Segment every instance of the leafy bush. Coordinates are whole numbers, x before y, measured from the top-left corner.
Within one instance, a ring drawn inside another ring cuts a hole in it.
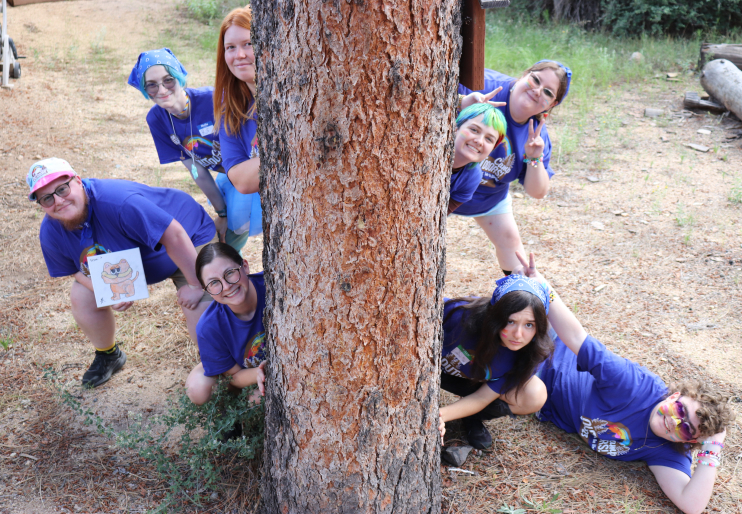
[[[233,467],[235,457],[248,461],[256,458],[261,453],[264,437],[264,403],[251,403],[248,398],[256,386],[242,389],[239,395],[233,395],[227,390],[228,379],[220,378],[211,400],[201,407],[193,404],[183,391],[177,398],[168,398],[166,412],[160,416],[153,416],[146,421],[139,415],[134,416],[131,426],[121,431],[117,431],[110,427],[106,421],[89,409],[85,409],[77,398],[59,384],[53,371],[46,371],[45,378],[53,380],[63,402],[84,418],[85,425],[95,425],[98,432],[114,439],[119,447],[136,450],[139,456],[151,462],[160,477],[168,483],[169,492],[157,512],[167,512],[173,504],[184,500],[197,504],[205,500],[223,481],[227,460]],[[227,440],[223,436],[237,424],[242,424],[243,437]],[[172,433],[181,428],[179,439],[172,444]]]
[[[249,4],[249,0],[183,0],[187,10],[193,17],[205,23],[209,23],[216,19],[219,23],[225,15],[233,9],[239,7],[243,7]]]
[[[512,0],[512,11],[519,15],[551,22],[560,20],[578,24],[584,28],[601,28],[617,36],[654,34],[689,36],[697,32],[719,34],[728,34],[737,32],[742,23],[742,0],[546,0]]]

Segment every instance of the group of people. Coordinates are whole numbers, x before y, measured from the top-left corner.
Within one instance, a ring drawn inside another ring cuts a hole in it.
[[[537,413],[538,418],[580,435],[592,449],[613,459],[646,461],[668,497],[685,512],[700,512],[709,501],[731,412],[723,398],[696,381],[670,387],[640,365],[616,356],[588,333],[536,269],[533,254],[527,261],[514,218],[508,184],[518,179],[532,198],[543,198],[549,189],[551,144],[546,126],[547,115],[568,96],[572,72],[561,63],[545,59],[515,78],[486,69],[484,90],[472,91],[460,85],[448,213],[475,218],[494,245],[505,277],[498,280],[491,298],[462,297],[444,301],[441,387],[462,398],[439,409],[442,443],[447,422],[461,418],[470,445],[483,450],[493,443],[484,421],[498,417]],[[126,355],[115,341],[115,313],[128,310],[130,301],[98,309],[87,263],[88,257],[138,247],[148,285],[171,278],[191,337],[198,344],[201,361],[185,380],[188,397],[197,404],[208,402],[218,375],[226,375],[235,390],[258,384],[258,394],[264,394],[265,288],[262,273],[252,274],[240,252],[248,237],[261,232],[262,216],[258,189],[260,161],[257,144],[255,58],[251,43],[251,12],[249,6],[231,11],[221,25],[218,43],[215,87],[187,88],[185,68],[167,48],[141,53],[127,82],[154,104],[146,117],[161,164],[181,161],[215,210],[215,221],[188,193],[121,180],[81,178],[65,160],[50,157],[34,164],[28,172],[29,197],[46,213],[40,229],[41,248],[51,277],[73,276],[70,297],[72,316],[95,349],[95,359],[81,379],[85,387],[99,387],[126,364]],[[691,474],[691,450],[698,450],[696,471]]]

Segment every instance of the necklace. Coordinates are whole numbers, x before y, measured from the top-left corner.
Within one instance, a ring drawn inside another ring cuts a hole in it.
[[[195,154],[194,150],[198,143],[193,140],[192,119],[192,109],[189,109],[190,104],[189,99],[187,96],[187,104],[184,110],[189,110],[189,127],[191,135],[190,140],[193,148],[190,150],[183,144],[176,134],[172,117],[172,114],[168,111],[169,118],[173,132],[170,136],[171,141],[175,144],[183,147],[191,159],[191,173],[194,180],[197,180],[198,176],[198,171],[195,164],[196,162]]]
[[[644,444],[638,448],[634,448],[633,450],[636,451],[640,450],[646,447],[649,449],[656,448],[660,448],[658,447],[664,446],[665,442],[662,443],[656,446],[653,446],[647,447],[647,444],[646,444],[648,436],[650,430],[649,426],[652,418],[652,414],[651,412],[647,423],[647,424],[645,437]]]

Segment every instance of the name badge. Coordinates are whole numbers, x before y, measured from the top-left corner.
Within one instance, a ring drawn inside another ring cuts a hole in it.
[[[207,122],[200,125],[198,125],[198,130],[200,135],[203,137],[213,134],[213,124],[209,122]]]
[[[470,362],[469,354],[461,346],[457,346],[451,353],[460,361],[461,365],[465,365]]]

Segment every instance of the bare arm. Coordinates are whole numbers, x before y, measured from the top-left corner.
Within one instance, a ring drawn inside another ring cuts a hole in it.
[[[686,514],[699,514],[704,511],[710,499],[716,476],[716,468],[702,465],[697,466],[691,478],[684,473],[671,467],[655,465],[657,466],[649,466],[662,490],[675,505]]]
[[[160,242],[165,248],[168,255],[184,275],[188,284],[180,289],[177,294],[179,304],[187,308],[192,310],[196,308],[201,298],[203,291],[196,276],[195,267],[195,262],[197,255],[195,248],[190,238],[185,230],[177,220],[173,219],[161,238]]]
[[[549,306],[548,318],[557,334],[564,343],[576,354],[578,354],[583,342],[588,335],[580,323],[569,308],[565,305],[555,290],[552,289],[553,293],[553,298]],[[525,257],[519,253],[516,254],[521,263],[522,268],[513,271],[514,274],[521,274],[540,281],[545,282],[544,278],[536,269],[534,253],[530,253],[529,261],[526,261]]]
[[[257,384],[259,388],[260,395],[264,396],[265,387],[264,386],[265,379],[264,368],[267,361],[263,361],[257,368],[241,368],[240,366],[236,365],[223,374],[230,376],[230,384],[241,389],[250,385]]]
[[[539,162],[533,162],[526,164],[526,173],[524,183],[524,188],[527,194],[532,197],[538,199],[544,198],[548,192],[549,188],[549,176],[541,159]],[[543,158],[545,143],[541,136],[542,129],[546,122],[541,121],[534,131],[533,119],[529,119],[529,136],[524,147],[524,153],[527,158]]]
[[[79,271],[73,275],[75,281],[79,283],[95,294],[94,288],[93,287],[92,280]],[[121,312],[125,311],[133,305],[133,302],[129,301],[129,302],[124,301],[113,305],[112,304],[111,308],[116,311]]]
[[[243,194],[251,194],[259,191],[259,177],[260,161],[259,157],[254,157],[231,167],[227,173],[229,179],[232,183],[237,191]]]
[[[449,199],[448,207],[448,211],[447,214],[452,214],[459,206],[463,204],[463,202],[459,202],[451,199]]]
[[[226,215],[227,210],[226,203],[210,171],[198,163],[195,163],[198,175],[194,180],[197,185],[208,198],[218,216],[214,221],[219,237],[219,241],[226,242],[226,232],[228,227],[228,223]],[[191,167],[192,159],[187,159],[182,161],[187,170],[191,173]]]
[[[440,417],[442,422],[447,422],[452,420],[459,419],[475,414],[481,411],[488,405],[500,397],[500,395],[492,390],[485,382],[476,392],[462,398],[450,405],[440,408]]]

